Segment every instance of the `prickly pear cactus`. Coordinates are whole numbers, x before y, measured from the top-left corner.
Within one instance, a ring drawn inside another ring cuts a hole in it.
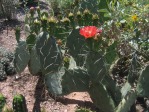
[[[6,100],[4,96],[2,96],[4,95],[0,93],[0,112],[2,112],[2,110],[4,107],[6,103]]]
[[[4,47],[0,47],[0,80],[2,80],[6,79],[7,74],[8,75],[11,75],[16,73],[15,70],[13,62],[14,58],[14,54],[5,48]]]
[[[14,96],[13,101],[13,108],[14,112],[27,112],[27,110],[26,101],[24,96],[20,94],[18,94]]]

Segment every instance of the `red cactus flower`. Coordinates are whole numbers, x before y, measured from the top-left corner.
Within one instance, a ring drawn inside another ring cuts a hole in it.
[[[87,26],[80,29],[80,35],[84,36],[86,39],[89,38],[93,38],[96,34],[98,30],[98,28],[94,26]]]

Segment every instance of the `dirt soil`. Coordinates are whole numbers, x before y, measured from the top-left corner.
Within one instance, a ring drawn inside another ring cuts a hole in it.
[[[9,107],[12,107],[12,100],[14,95],[18,93],[23,95],[25,96],[28,110],[28,112],[40,112],[40,107],[43,108],[45,108],[47,112],[75,112],[76,108],[79,106],[83,107],[90,108],[95,111],[95,107],[92,102],[88,93],[84,92],[80,93],[82,92],[77,93],[75,92],[70,94],[66,96],[60,97],[53,96],[49,94],[46,90],[46,88],[42,81],[41,77],[37,76],[32,76],[29,72],[27,67],[22,74],[16,74],[12,76],[8,76],[6,80],[2,82],[0,82],[0,93],[2,93],[7,99],[7,103]],[[25,14],[21,8],[19,8],[18,10],[17,8],[16,19],[16,20],[7,21],[3,18],[0,19],[0,46],[2,46],[12,51],[14,51],[16,46],[15,34],[14,29],[16,26],[20,26],[21,28],[21,39],[25,39],[26,38],[24,30],[24,26]],[[44,0],[42,0],[41,5],[41,9],[42,7],[44,11],[45,10],[49,11],[49,7],[48,6]]]

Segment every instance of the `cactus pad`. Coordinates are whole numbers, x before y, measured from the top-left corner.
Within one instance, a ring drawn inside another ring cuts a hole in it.
[[[148,98],[149,94],[149,86],[148,88],[149,83],[148,78],[149,80],[149,63],[148,66],[147,64],[143,70],[142,70],[138,81],[137,90],[139,96],[143,96],[143,97],[147,96]]]
[[[39,57],[38,58],[37,52],[35,46],[31,49],[30,54],[30,59],[28,65],[29,70],[31,74],[36,75],[38,74],[36,73],[39,73],[41,69]]]
[[[27,45],[25,41],[20,41],[22,42],[19,42],[15,52],[15,58],[14,63],[17,73],[21,73],[26,67],[28,64],[30,57],[29,51],[27,49]]]
[[[51,73],[49,72],[53,71],[57,71],[61,65],[62,63],[62,57],[61,52],[56,43],[55,38],[51,36],[50,38],[50,35],[46,32],[42,32],[38,35],[37,40],[36,47],[37,53],[39,57],[42,71],[43,74]]]
[[[87,49],[84,37],[79,34],[79,29],[74,29],[76,30],[73,30],[70,34],[67,39],[67,44],[66,45],[68,49],[71,56],[73,56],[73,57],[76,62],[77,66],[83,66],[85,60],[86,52]]]

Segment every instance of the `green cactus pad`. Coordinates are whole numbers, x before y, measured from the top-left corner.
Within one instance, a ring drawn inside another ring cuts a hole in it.
[[[90,95],[91,98],[97,107],[99,107],[102,111],[107,112],[114,112],[115,106],[115,104],[113,100],[109,94],[108,93],[105,87],[106,86],[104,86],[100,83],[98,83],[94,84],[96,83],[92,84],[91,83],[90,87],[89,91],[88,91]]]
[[[91,52],[93,51],[89,52],[88,52],[85,65],[87,70],[90,75],[90,78],[92,82],[101,82],[104,78],[106,74],[107,76],[107,71],[105,66],[105,62],[104,62],[103,58],[100,53],[96,52]]]
[[[90,81],[89,80],[89,74],[87,73],[88,72],[80,68],[77,69],[67,70],[66,69],[64,76],[63,74],[62,80],[63,94],[68,94],[72,92],[84,92],[88,90],[89,88]]]
[[[125,84],[121,89],[122,97],[125,97],[127,95],[128,91],[132,90],[131,89],[131,85],[127,82]]]
[[[148,97],[149,95],[149,86],[148,88],[149,84],[149,80],[148,82],[149,78],[149,64],[147,64],[143,70],[142,70],[138,81],[137,88],[138,95],[144,97]]]
[[[114,101],[116,105],[118,105],[122,98],[122,94],[120,90],[120,86],[119,88],[116,83],[112,78],[111,76],[107,75],[105,75],[105,76],[101,83],[105,86],[109,94],[110,94]]]
[[[52,72],[45,75],[45,83],[47,86],[48,91],[53,94],[60,95],[62,94],[62,85],[61,87],[62,76],[64,75],[65,71],[63,67],[59,70],[57,71],[59,72]]]
[[[76,30],[73,30],[70,34],[67,39],[66,47],[68,48],[70,54],[74,59],[76,62],[77,66],[83,66],[84,64],[86,53],[87,48],[86,45],[85,38],[79,34],[79,29],[74,29]]]
[[[56,71],[58,70],[62,63],[62,55],[60,50],[56,43],[55,38],[51,36],[50,38],[50,35],[46,32],[42,32],[38,35],[37,40],[36,47],[37,53],[39,57],[42,71],[43,74],[45,74]]]
[[[137,78],[138,80],[139,74],[139,70],[137,69],[141,66],[140,65],[136,56],[137,54],[134,53],[132,58],[131,61],[131,66],[129,66],[128,80],[129,83],[132,84],[136,81]]]
[[[133,91],[129,91],[127,94],[122,100],[119,104],[117,108],[116,107],[115,112],[128,112],[133,104],[134,104],[137,97],[137,96],[136,92],[132,90]]]
[[[104,57],[105,57],[106,63],[108,65],[108,69],[111,65],[116,59],[118,57],[116,47],[117,49],[117,42],[116,41],[108,47],[106,51],[106,53]]]
[[[21,73],[26,67],[28,64],[30,57],[29,51],[28,51],[26,42],[24,41],[20,41],[22,42],[19,42],[15,52],[15,58],[14,63],[17,73]]]
[[[29,24],[25,24],[25,28],[24,26],[26,36],[30,36],[29,35],[31,31]],[[26,16],[26,18],[27,18],[27,17]]]
[[[89,77],[86,71],[81,69],[65,70],[63,66],[58,72],[50,73],[46,74],[45,77],[45,82],[48,88],[49,92],[50,92],[57,95],[68,94],[72,92],[83,92],[88,90],[89,84]]]
[[[30,59],[28,65],[29,70],[31,74],[36,75],[41,71],[41,67],[39,58],[37,54],[37,52],[35,46],[34,46],[30,52]]]
[[[27,37],[26,42],[27,44],[29,49],[33,49],[31,48],[35,45],[36,39],[36,35],[35,34],[31,34]]]

